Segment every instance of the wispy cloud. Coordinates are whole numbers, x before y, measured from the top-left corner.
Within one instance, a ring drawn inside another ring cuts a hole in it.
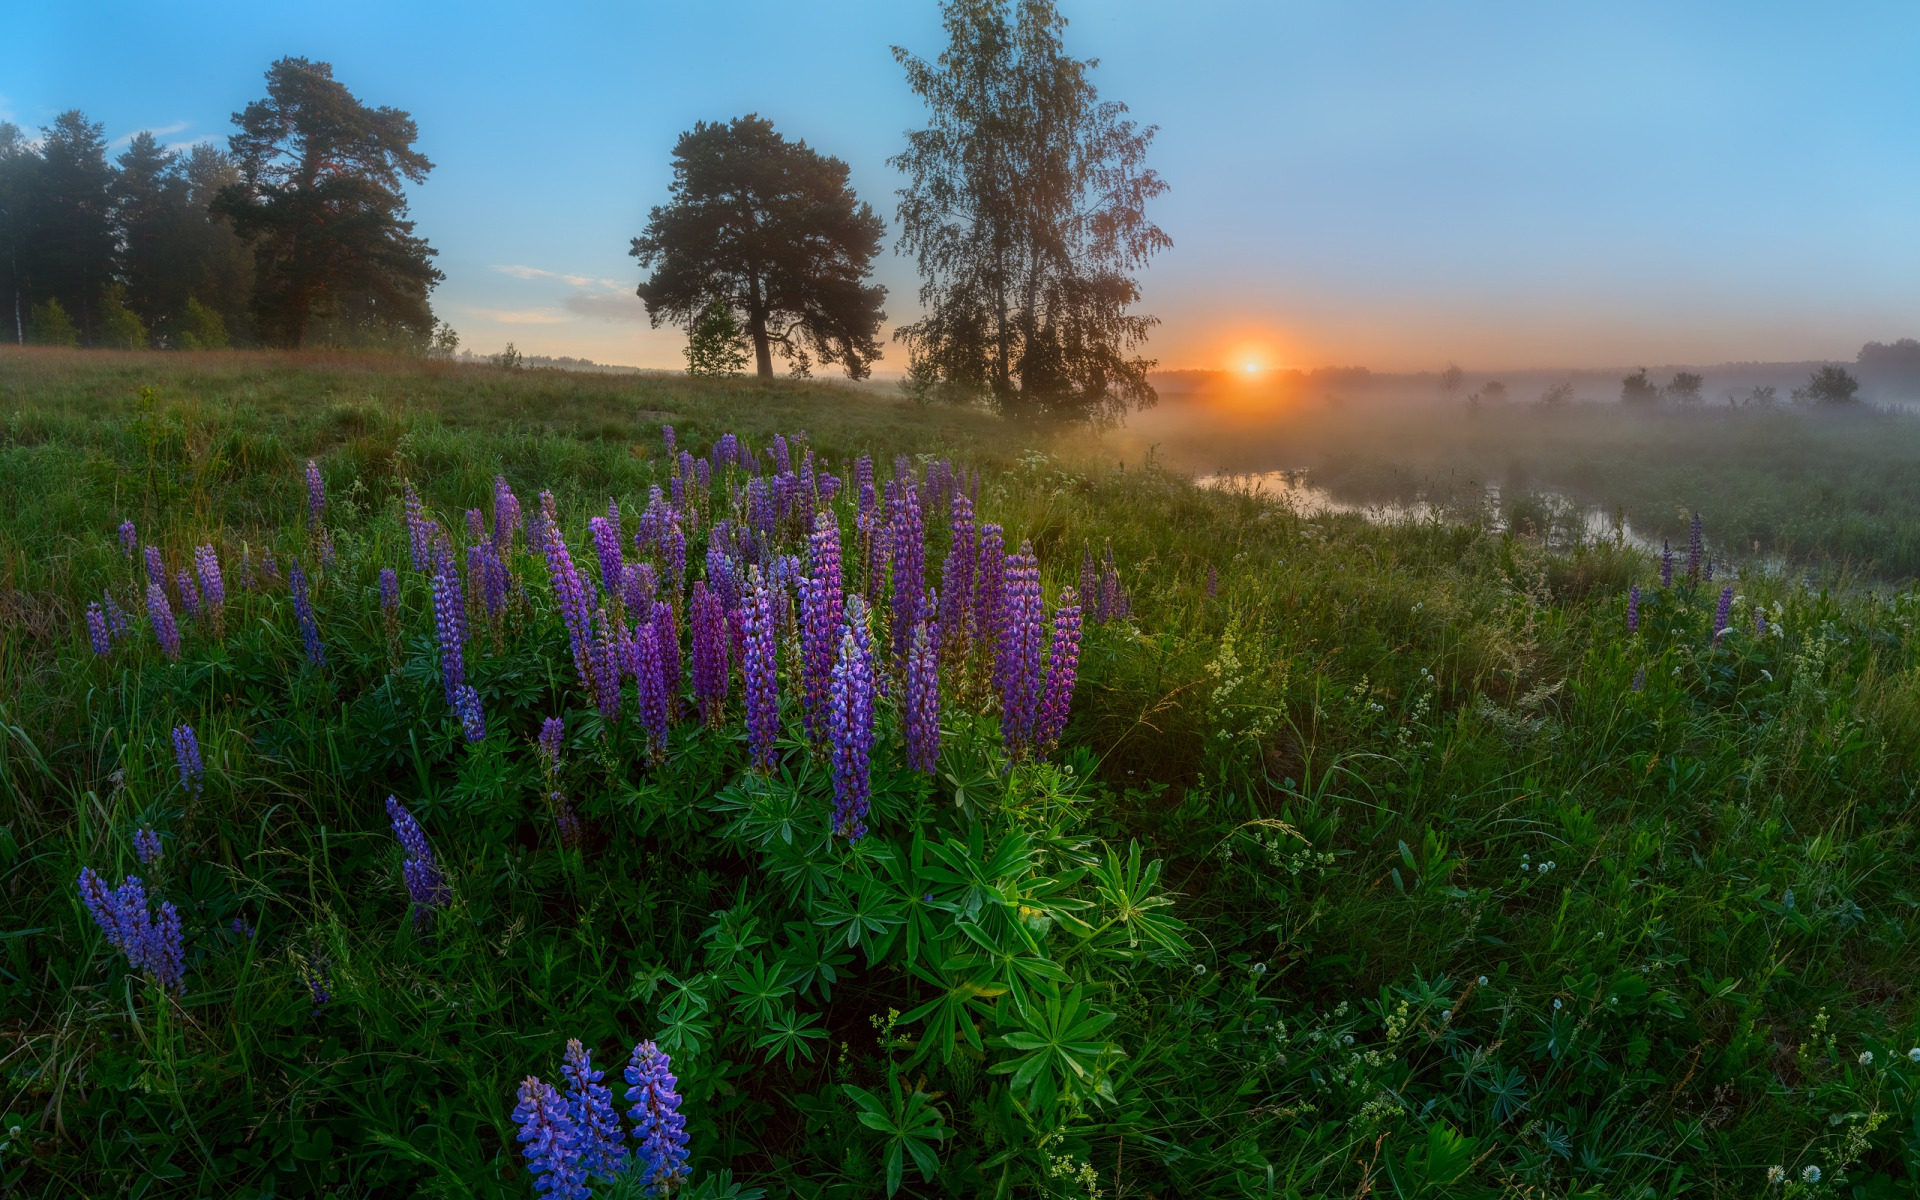
[[[648,322],[646,305],[631,291],[591,294],[577,293],[566,298],[563,305],[571,312],[611,322]]]
[[[566,314],[547,308],[516,310],[475,309],[468,310],[477,316],[502,324],[546,325],[567,323],[570,319]]]
[[[559,272],[523,265],[496,265],[492,269],[506,275],[523,280],[548,279],[565,282],[577,288],[596,286],[607,289],[623,289],[626,285],[616,280]]]
[[[151,134],[157,137],[179,132],[188,128],[190,122],[182,120],[163,126],[147,127],[135,130],[111,141],[109,146],[119,146],[128,144],[141,133]]]

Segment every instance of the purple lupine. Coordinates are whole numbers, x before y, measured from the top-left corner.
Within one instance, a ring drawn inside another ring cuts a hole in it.
[[[1670,543],[1663,539],[1663,544],[1660,575],[1661,588],[1668,588],[1672,586],[1674,559]]]
[[[619,1116],[613,1108],[611,1090],[602,1081],[606,1073],[593,1067],[591,1055],[579,1039],[568,1039],[561,1073],[567,1082],[567,1102],[570,1115],[580,1140],[578,1146],[582,1168],[590,1176],[610,1177],[627,1167],[627,1150]]]
[[[949,549],[943,566],[938,619],[945,640],[963,654],[968,637],[966,626],[973,604],[974,581],[977,565],[977,536],[972,503],[965,494],[955,491],[951,499]]]
[[[337,564],[337,554],[331,530],[322,526],[318,537],[319,559],[322,568],[331,568]]]
[[[176,907],[170,901],[159,904],[157,916],[150,911],[144,884],[140,877],[128,876],[119,888],[110,889],[91,868],[83,868],[78,885],[80,897],[111,946],[123,953],[135,970],[147,970],[163,988],[178,990],[185,976],[182,931]]]
[[[1082,616],[1077,594],[1068,587],[1061,594],[1055,611],[1046,677],[1033,734],[1033,743],[1037,753],[1044,754],[1059,738],[1068,717],[1077,676],[1077,668],[1082,630]]]
[[[657,584],[655,569],[651,563],[641,562],[628,566],[623,580],[625,609],[630,613],[643,615],[651,611],[655,599]]]
[[[766,479],[756,478],[749,481],[747,490],[748,516],[751,527],[762,533],[770,533],[773,529],[777,518],[771,487]]]
[[[587,585],[574,566],[564,539],[555,527],[548,533],[551,523],[547,515],[552,507],[551,492],[541,492],[542,506],[538,529],[556,600],[568,633],[570,646],[581,685],[591,693],[594,689],[593,660],[593,611]]]
[[[418,572],[426,572],[429,562],[429,522],[425,519],[421,499],[411,482],[405,484],[404,503],[404,514],[409,540],[412,569]]]
[[[1768,631],[1768,625],[1766,611],[1762,608],[1756,607],[1754,612],[1756,637],[1764,637]]]
[[[870,456],[862,455],[856,461],[854,465],[855,482],[858,490],[857,511],[861,517],[871,516],[877,501],[874,482],[873,462]]]
[[[809,539],[810,571],[801,581],[801,630],[803,719],[809,736],[818,742],[825,734],[827,701],[844,608],[844,596],[838,523],[831,512],[818,513]]]
[[[604,721],[610,725],[618,723],[621,707],[621,679],[627,653],[616,624],[605,608],[599,608],[594,612],[593,637],[589,646],[590,692]]]
[[[976,642],[983,646],[990,657],[994,653],[1001,624],[1001,615],[1005,605],[1005,556],[1002,530],[998,524],[988,523],[981,527],[976,576],[973,626]]]
[[[1087,615],[1091,624],[1099,625],[1104,623],[1104,614],[1099,607],[1099,598],[1101,594],[1100,579],[1090,548],[1083,548],[1079,593],[1087,598],[1092,607]]]
[[[290,567],[289,580],[298,624],[306,654],[310,663],[317,666],[325,662],[324,650],[308,592],[306,576],[298,559],[293,559]]]
[[[1218,577],[1217,568],[1210,564],[1208,568],[1207,583],[1207,595],[1209,599],[1217,598],[1218,588]]]
[[[1713,561],[1709,559],[1704,563],[1703,577],[1706,582],[1713,581],[1714,565]]]
[[[997,641],[995,678],[1000,692],[1002,735],[1009,749],[1017,751],[1032,744],[1040,697],[1041,671],[1040,655],[1044,618],[1038,565],[1029,544],[1023,543],[1020,552],[1007,558],[1006,583],[1006,604]]]
[[[207,543],[196,548],[194,559],[200,597],[210,616],[218,623],[225,601],[223,574],[215,548]]]
[[[723,723],[730,684],[725,610],[718,596],[707,588],[705,581],[695,581],[690,608],[690,619],[692,639],[691,666],[693,689],[702,718],[708,725],[717,728]]]
[[[1640,622],[1640,608],[1641,594],[1637,583],[1630,585],[1626,616],[1626,626],[1629,635],[1637,633]]]
[[[314,961],[303,973],[305,981],[309,987],[311,1008],[310,1016],[318,1016],[330,1004],[332,997],[330,991],[330,968],[328,962],[324,958]]]
[[[113,597],[110,591],[103,591],[101,604],[101,608],[105,618],[107,630],[115,641],[131,636],[133,632],[132,619]]]
[[[379,589],[380,605],[383,612],[390,619],[398,615],[400,596],[397,572],[392,568],[382,568],[379,573]]]
[[[666,457],[670,460],[674,458],[676,449],[676,437],[674,427],[670,425],[662,425],[662,434]]]
[[[473,685],[463,683],[458,688],[450,706],[461,722],[463,734],[467,743],[476,743],[484,740],[486,733],[486,723],[483,705]]]
[[[147,598],[150,620],[163,651],[169,659],[178,660],[181,654],[181,636],[164,589],[158,584],[149,582],[147,590]]]
[[[669,743],[670,718],[661,653],[661,634],[649,620],[634,629],[630,644],[631,668],[635,678],[639,718],[647,733],[652,754],[657,759],[664,757]]]
[[[538,752],[546,763],[549,776],[557,775],[564,734],[564,722],[562,718],[544,718],[537,742]]]
[[[1106,620],[1124,619],[1130,615],[1130,599],[1120,580],[1111,545],[1106,546],[1101,589],[1100,606]]]
[[[469,579],[479,579],[485,612],[490,619],[497,620],[505,613],[512,579],[509,571],[492,542],[481,542],[469,549]]]
[[[249,548],[243,546],[243,559],[238,575],[237,584],[243,591],[253,591],[258,585],[258,580],[255,573]]]
[[[484,539],[486,535],[483,511],[477,508],[470,508],[465,511],[465,519],[470,540],[477,540]]]
[[[162,556],[158,548],[152,545],[142,547],[149,583],[163,587],[167,584],[166,570]]]
[[[925,550],[924,526],[917,487],[907,478],[888,490],[896,502],[891,507],[889,530],[892,540],[892,603],[893,661],[903,664],[911,644],[913,627],[926,617]]]
[[[1731,608],[1734,588],[1727,586],[1721,591],[1714,622],[1713,640],[1717,642],[1725,633],[1729,632]]]
[[[306,464],[305,472],[308,495],[308,506],[307,523],[310,530],[320,525],[326,500],[323,480],[315,459],[309,459]]]
[[[386,804],[393,831],[404,851],[403,876],[410,898],[416,909],[416,923],[424,922],[431,911],[447,903],[450,898],[450,891],[440,870],[430,845],[416,819],[391,794]]]
[[[137,859],[144,866],[150,865],[162,855],[162,843],[159,834],[149,827],[144,826],[135,831],[133,843]]]
[[[191,798],[198,798],[204,791],[205,767],[196,733],[191,725],[182,723],[172,730],[171,736],[175,754],[177,770],[185,793]]]
[[[1689,540],[1687,564],[1687,576],[1690,584],[1699,582],[1704,548],[1703,543],[1703,524],[1700,514],[1696,512],[1691,519],[1689,527]]]
[[[271,549],[263,549],[261,570],[268,581],[279,582],[280,574],[275,557]]]
[[[520,504],[504,477],[498,474],[495,480],[493,541],[496,555],[504,560],[511,554],[515,532],[522,522]]]
[[[85,617],[90,643],[96,655],[105,656],[110,652],[112,647],[111,634],[105,613],[99,602],[92,602],[87,606]]]
[[[676,514],[669,512],[660,539],[661,554],[664,568],[664,580],[670,588],[676,602],[683,592],[687,571],[687,550],[686,537]]]
[[[669,1056],[648,1039],[635,1047],[623,1075],[630,1086],[625,1096],[631,1105],[629,1116],[634,1123],[633,1136],[640,1144],[639,1154],[643,1167],[642,1183],[654,1194],[668,1194],[686,1177],[688,1154],[684,1115],[679,1112],[681,1101]]]
[[[159,904],[157,913],[150,927],[146,961],[156,980],[162,987],[178,991],[184,979],[184,952],[182,928],[177,908],[171,901],[164,901]]]
[[[122,522],[118,528],[119,540],[124,557],[131,559],[134,550],[137,544],[137,531],[133,521],[127,519]]]
[[[199,599],[192,575],[189,570],[182,568],[176,574],[175,586],[180,597],[184,615],[189,620],[197,620],[200,615]]]
[[[521,1083],[513,1119],[520,1128],[516,1139],[521,1143],[537,1195],[562,1200],[584,1200],[592,1194],[586,1184],[586,1172],[582,1162],[581,1136],[565,1100],[554,1088],[531,1075]]]
[[[864,603],[857,596],[849,597],[838,658],[832,675],[828,724],[835,803],[833,821],[835,834],[857,840],[865,835],[870,793],[870,759],[874,733],[874,703],[875,683],[873,661]]]
[[[617,518],[594,517],[589,520],[590,536],[599,561],[602,588],[610,596],[620,596],[624,567],[621,544],[621,533]]]
[[[752,578],[751,593],[746,607],[745,640],[742,664],[748,730],[754,768],[769,773],[774,764],[775,742],[779,729],[776,649],[773,597],[756,569]]]
[[[903,717],[910,768],[926,774],[933,774],[939,757],[940,741],[940,661],[938,653],[939,630],[923,621],[915,625],[906,663]]]
[[[652,617],[660,663],[659,674],[668,722],[677,722],[680,718],[682,667],[680,648],[681,642],[676,608],[671,602],[661,600],[655,602]]]

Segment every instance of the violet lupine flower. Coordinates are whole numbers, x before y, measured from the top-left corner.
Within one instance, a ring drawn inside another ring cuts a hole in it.
[[[773,598],[755,569],[746,610],[744,655],[742,661],[748,732],[754,767],[763,772],[772,771],[778,727],[778,690]]]
[[[1640,692],[1644,690],[1646,679],[1646,668],[1642,665],[1637,671],[1635,676],[1631,683],[1630,688],[1633,692]]]
[[[1703,551],[1703,522],[1697,511],[1692,517],[1689,528],[1689,540],[1687,566],[1688,583],[1698,583],[1700,576]]]
[[[319,560],[323,568],[331,568],[337,564],[337,555],[331,531],[323,526],[318,537],[319,549]]]
[[[578,1135],[581,1167],[588,1175],[610,1177],[626,1168],[628,1154],[619,1117],[612,1106],[612,1091],[602,1081],[606,1073],[593,1067],[590,1053],[579,1039],[568,1039],[561,1073],[567,1082],[567,1102],[570,1115]]]
[[[628,1114],[634,1123],[633,1136],[640,1144],[639,1154],[643,1167],[642,1183],[654,1194],[667,1194],[686,1177],[688,1154],[684,1115],[679,1112],[681,1101],[669,1057],[651,1039],[636,1045],[624,1074],[630,1086],[625,1096],[632,1106]]]
[[[1640,622],[1640,604],[1641,596],[1639,587],[1636,583],[1630,586],[1626,617],[1626,626],[1629,635],[1637,633]]]
[[[692,635],[691,665],[693,689],[702,718],[708,725],[717,728],[723,723],[730,684],[725,610],[718,596],[708,589],[704,581],[695,581],[690,608],[690,620]]]
[[[624,596],[624,606],[629,613],[645,614],[651,611],[655,598],[657,583],[655,569],[651,563],[641,562],[630,565],[627,569],[623,580]]]
[[[261,569],[267,580],[278,582],[280,574],[275,557],[270,549],[264,549],[263,553]]]
[[[133,844],[137,858],[143,866],[149,865],[162,855],[162,842],[157,832],[148,827],[143,826],[134,833]]]
[[[242,590],[253,591],[258,585],[251,557],[250,549],[243,546],[243,559],[239,572],[237,583]]]
[[[324,485],[320,471],[315,460],[308,459],[305,470],[308,493],[308,518],[307,523],[310,530],[319,525],[326,501]]]
[[[669,723],[680,720],[680,699],[682,672],[679,631],[676,610],[673,604],[661,599],[654,604],[652,619],[660,661],[660,678],[663,698]]]
[[[550,777],[558,772],[564,729],[563,718],[545,718],[537,741],[538,751],[547,765],[547,771]]]
[[[586,583],[575,568],[563,537],[552,527],[546,516],[552,505],[551,492],[541,492],[542,505],[540,537],[557,603],[568,633],[570,646],[581,685],[591,694],[595,690],[593,663],[593,612]]]
[[[424,922],[431,911],[447,903],[450,897],[450,891],[438,866],[433,851],[416,819],[391,794],[386,804],[393,830],[404,851],[403,878],[416,911],[416,923]]]
[[[788,441],[783,435],[775,434],[773,456],[777,473],[784,476],[792,474],[790,451]]]
[[[683,592],[686,575],[687,557],[686,537],[676,514],[669,513],[660,541],[662,559],[665,570],[665,581],[671,586],[671,594],[677,599]]]
[[[182,929],[177,908],[171,901],[162,901],[152,923],[147,959],[147,965],[161,987],[179,990],[184,978],[184,953]]]
[[[463,734],[467,743],[476,743],[484,740],[487,730],[483,706],[472,684],[462,684],[457,691],[452,704],[453,710],[461,721]]]
[[[215,548],[209,544],[197,547],[195,553],[195,568],[201,600],[212,616],[217,619],[225,602],[223,574]]]
[[[150,584],[164,587],[167,581],[165,565],[159,549],[151,544],[143,548],[144,560]]]
[[[676,465],[670,480],[670,499],[672,508],[677,512],[685,511],[687,494],[686,489],[686,477]]]
[[[313,609],[308,595],[307,578],[298,559],[293,559],[290,567],[289,578],[296,615],[307,658],[315,666],[322,665],[326,659]]]
[[[1705,581],[1710,582],[1713,580],[1714,564],[1712,560],[1707,560],[1704,565],[1703,576]]]
[[[981,527],[978,555],[978,568],[975,575],[974,636],[990,656],[994,653],[1001,624],[1001,615],[1005,605],[1005,556],[1002,529],[998,524],[988,523]]]
[[[1033,741],[1037,753],[1045,753],[1058,739],[1066,724],[1077,677],[1077,668],[1082,630],[1082,616],[1077,594],[1068,587],[1060,595],[1054,616],[1052,640],[1049,652],[1046,679],[1034,728]]]
[[[762,533],[770,533],[773,529],[777,519],[771,489],[766,479],[756,478],[749,481],[747,493],[749,521],[752,528]]]
[[[1670,543],[1663,539],[1663,545],[1660,575],[1661,588],[1668,588],[1672,586],[1674,559]]]
[[[118,889],[108,889],[104,882],[91,868],[83,868],[78,885],[82,900],[111,945],[125,955],[133,968],[150,972],[156,982],[164,988],[178,990],[184,978],[184,959],[181,927],[176,907],[170,901],[159,904],[157,915],[149,911],[147,895],[141,878],[129,875]]]
[[[584,1200],[591,1195],[582,1163],[581,1137],[566,1101],[556,1090],[533,1075],[521,1082],[513,1118],[520,1130],[518,1136],[538,1195],[563,1200]]]
[[[1023,542],[1021,550],[1007,559],[1005,608],[997,644],[995,679],[1000,691],[1002,735],[1010,751],[1019,752],[1032,745],[1040,698],[1041,672],[1040,654],[1044,617],[1038,566],[1029,544]]]
[[[619,526],[602,517],[594,517],[589,520],[590,534],[599,562],[603,590],[610,596],[620,596],[624,571]]]
[[[429,524],[424,516],[422,502],[413,485],[409,482],[405,487],[404,506],[405,522],[408,532],[412,569],[422,573],[427,569],[429,561]]]
[[[474,540],[484,539],[486,535],[483,512],[477,508],[470,508],[464,511],[469,537]]]
[[[939,634],[937,626],[931,628],[923,621],[915,625],[907,657],[903,713],[909,765],[913,770],[933,775],[939,757],[940,741],[940,662],[938,654]]]
[[[673,460],[676,450],[676,437],[674,428],[670,425],[662,425],[662,434],[666,457]]]
[[[397,615],[400,603],[400,597],[397,573],[393,568],[382,568],[379,573],[379,588],[380,606],[389,619]]]
[[[159,584],[149,582],[147,590],[147,598],[150,620],[163,651],[169,659],[177,661],[181,654],[181,636],[165,592]]]
[[[311,1016],[318,1016],[331,1001],[329,964],[324,958],[313,963],[303,974],[310,990]]]
[[[173,729],[171,735],[175,753],[176,765],[183,789],[189,797],[196,798],[203,794],[205,769],[196,733],[191,724],[181,724]]]
[[[466,606],[463,589],[457,572],[447,569],[435,574],[431,581],[436,639],[440,654],[440,664],[444,696],[449,707],[455,707],[459,690],[465,682],[464,667],[464,647],[467,640]]]
[[[1717,642],[1722,636],[1729,631],[1731,607],[1733,598],[1733,587],[1727,586],[1721,591],[1714,622],[1713,640]]]
[[[99,602],[92,602],[87,607],[85,617],[90,643],[96,655],[105,656],[110,652],[112,646],[111,635],[106,616]]]
[[[876,505],[877,499],[874,481],[873,462],[871,456],[861,455],[854,464],[855,481],[858,491],[858,503],[857,512],[862,517],[870,517]]]
[[[810,572],[800,581],[803,719],[809,736],[817,741],[824,737],[828,696],[844,608],[844,596],[838,523],[831,512],[818,513],[809,539]]]
[[[1093,559],[1090,548],[1083,548],[1083,556],[1080,573],[1080,594],[1087,597],[1092,608],[1088,615],[1094,625],[1104,624],[1104,614],[1099,607],[1100,587],[1100,576]]]
[[[1207,586],[1207,595],[1209,599],[1217,598],[1218,580],[1217,568],[1210,564],[1208,569]]]
[[[128,518],[122,522],[118,528],[119,540],[124,557],[131,559],[134,550],[137,544],[137,534],[135,524]]]
[[[188,620],[197,620],[200,615],[199,601],[193,578],[189,570],[182,568],[177,572],[175,584],[181,599],[183,613]]]
[[[656,759],[663,757],[668,746],[671,723],[662,662],[660,633],[651,620],[634,629],[630,645],[631,668],[635,678],[640,720],[647,732],[652,753]]]
[[[1754,613],[1755,621],[1755,637],[1764,637],[1768,631],[1768,625],[1766,611],[1761,608],[1756,608]]]
[[[1121,582],[1114,559],[1111,544],[1106,547],[1101,590],[1100,606],[1106,620],[1123,619],[1130,615],[1130,600]]]
[[[870,761],[874,732],[874,705],[875,681],[871,644],[864,605],[858,596],[849,597],[839,653],[832,677],[828,724],[835,803],[833,816],[834,832],[855,841],[864,836],[870,793]]]
[[[618,723],[621,707],[621,678],[628,652],[617,627],[605,608],[598,608],[594,615],[593,637],[588,648],[590,669],[590,692],[604,721],[610,725]]]
[[[893,655],[895,663],[904,663],[911,641],[913,627],[925,618],[925,554],[924,527],[917,488],[909,478],[889,489],[896,502],[892,507],[889,533],[892,537],[893,583],[892,607]]]
[[[496,620],[503,614],[507,604],[511,580],[510,574],[491,542],[480,542],[469,548],[469,578],[479,581],[485,611],[489,619]]]
[[[511,554],[515,532],[522,523],[521,506],[504,477],[498,474],[495,480],[493,541],[496,554],[503,560]]]
[[[115,601],[110,591],[103,591],[101,607],[106,623],[106,628],[115,641],[131,636],[133,631],[131,617]]]

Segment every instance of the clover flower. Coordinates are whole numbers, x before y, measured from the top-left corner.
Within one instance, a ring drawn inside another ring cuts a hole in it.
[[[311,664],[318,666],[324,663],[325,655],[314,613],[308,593],[307,578],[299,560],[295,558],[290,565],[289,579],[297,621],[307,658]]]
[[[778,689],[773,597],[755,570],[745,614],[745,638],[742,662],[748,732],[753,764],[761,772],[770,772],[773,766],[778,725]]]
[[[903,716],[909,765],[913,770],[933,775],[938,760],[940,745],[940,663],[938,654],[939,630],[922,620],[914,628],[907,657]]]
[[[865,835],[871,785],[869,771],[874,732],[874,667],[865,609],[858,597],[851,597],[831,685],[828,730],[835,801],[833,820],[835,833],[856,840]]]
[[[667,1193],[686,1176],[688,1155],[684,1115],[679,1112],[681,1101],[669,1056],[650,1039],[637,1045],[623,1074],[630,1086],[625,1098],[632,1104],[629,1115],[634,1124],[633,1137],[641,1143],[639,1153],[643,1168],[642,1183],[656,1193]]]
[[[1810,1184],[1817,1183],[1821,1179],[1822,1173],[1818,1165],[1808,1165],[1801,1171],[1801,1177],[1804,1182]]]
[[[171,736],[175,753],[176,765],[184,791],[191,797],[196,798],[204,792],[204,766],[196,733],[191,724],[182,724],[172,729]]]
[[[1786,1169],[1780,1165],[1775,1165],[1768,1168],[1766,1174],[1767,1184],[1776,1186],[1782,1184],[1786,1178]]]
[[[162,650],[168,658],[177,661],[181,654],[181,636],[164,589],[158,584],[149,582],[147,590],[147,600],[150,620]]]
[[[403,850],[403,878],[416,911],[416,923],[424,922],[430,912],[450,900],[450,891],[438,866],[433,851],[416,819],[391,795],[386,804],[393,831]]]
[[[513,1118],[520,1130],[516,1140],[521,1142],[537,1195],[564,1200],[583,1200],[591,1194],[585,1183],[586,1173],[581,1163],[580,1135],[567,1103],[554,1088],[530,1075],[521,1083]]]

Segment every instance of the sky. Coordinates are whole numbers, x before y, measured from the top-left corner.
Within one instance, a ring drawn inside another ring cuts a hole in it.
[[[1148,351],[1165,368],[1368,366],[1377,369],[1578,367],[1854,357],[1862,342],[1920,335],[1920,6],[1890,3],[1392,2],[1388,0],[1062,0],[1069,52],[1101,60],[1096,85],[1158,131],[1149,160],[1171,187],[1149,212],[1174,242],[1144,273],[1142,310],[1161,319]],[[359,0],[137,3],[102,1],[17,6],[0,41],[0,117],[33,129],[78,106],[118,143],[147,128],[174,145],[227,137],[231,114],[262,94],[266,64],[285,54],[326,61],[363,101],[411,111],[435,170],[411,195],[413,215],[447,276],[433,302],[468,347],[658,367],[683,366],[681,332],[648,327],[628,246],[667,196],[672,143],[692,123],[754,113],[850,165],[853,187],[891,221],[900,176],[885,163],[924,116],[890,51],[895,44],[930,58],[941,50],[938,6],[929,0],[734,1],[723,4]],[[887,252],[876,267],[892,325],[914,319],[919,281],[910,261]],[[891,342],[875,374],[899,373],[905,352]]]

